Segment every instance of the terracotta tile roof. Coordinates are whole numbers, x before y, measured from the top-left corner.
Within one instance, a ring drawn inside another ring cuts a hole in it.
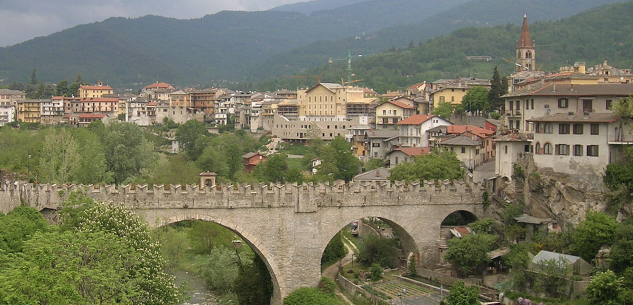
[[[492,135],[496,134],[495,133],[495,132],[490,130],[470,125],[448,125],[450,126],[446,126],[447,132],[449,134],[459,134],[463,133],[467,131],[479,136],[484,137]]]
[[[397,125],[419,125],[425,122],[434,117],[436,116],[432,115],[413,115],[397,123]]]
[[[144,87],[144,89],[173,89],[173,86],[169,84],[162,82],[158,82]]]
[[[79,101],[82,102],[117,102],[120,100],[117,98],[83,98]]]
[[[400,151],[404,153],[409,156],[415,156],[424,155],[430,153],[431,148],[425,147],[420,148],[406,147],[402,147],[394,149],[394,151]]]
[[[386,103],[389,103],[393,105],[397,106],[404,109],[409,109],[413,110],[415,108],[404,103],[396,101],[389,101]]]
[[[156,102],[151,102],[147,103],[147,106],[157,106],[158,103]]]

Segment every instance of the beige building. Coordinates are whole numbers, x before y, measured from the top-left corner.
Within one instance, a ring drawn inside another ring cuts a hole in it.
[[[40,123],[41,116],[40,109],[41,100],[17,100],[17,119],[19,122],[32,123]]]
[[[432,83],[430,96],[430,99],[433,103],[433,107],[437,107],[440,102],[447,102],[456,105],[461,104],[462,101],[468,90],[474,87],[483,87],[490,90],[491,84],[490,79],[466,78],[459,78],[457,79],[442,79]]]
[[[104,85],[100,80],[96,86],[88,85],[83,85],[79,87],[78,91],[77,96],[81,98],[99,98],[105,95],[110,95],[114,94],[114,90],[110,86]]]
[[[364,92],[362,88],[348,86],[332,83],[320,83],[305,91],[299,90],[297,95],[298,115],[300,118],[304,117],[310,120],[329,120],[326,118],[345,118],[347,114],[347,103],[360,103],[364,102],[369,103],[375,99],[364,99]]]
[[[406,99],[403,98],[395,100],[386,102],[377,106],[375,112],[375,121],[376,129],[384,129],[397,130],[397,123],[415,114],[415,109],[413,101]]]
[[[17,101],[20,100],[24,100],[26,99],[26,95],[23,91],[6,89],[0,89],[0,106],[13,106],[17,105]]]

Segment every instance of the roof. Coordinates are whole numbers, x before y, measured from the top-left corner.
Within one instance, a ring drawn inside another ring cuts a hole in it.
[[[173,89],[173,86],[169,84],[162,82],[156,82],[158,83],[151,84],[147,86],[144,87],[144,89],[154,89],[152,88],[161,89]]]
[[[567,96],[572,97],[581,97],[610,96],[627,97],[633,93],[633,84],[601,84],[581,85],[567,84],[543,83],[539,82],[528,86],[525,88],[509,94],[504,95],[504,97],[534,96],[553,97],[563,97]]]
[[[498,127],[504,126],[503,125],[504,123],[502,121],[495,119],[486,119],[486,123],[487,122]]]
[[[518,222],[521,223],[538,224],[551,223],[556,222],[551,219],[547,218],[539,218],[531,216],[526,214],[522,214],[521,216],[513,218]]]
[[[528,135],[523,133],[509,133],[509,134],[498,136],[495,140],[495,141],[500,142],[528,142]]]
[[[450,232],[455,236],[459,238],[461,238],[467,235],[474,234],[475,234],[470,227],[454,227],[450,229]]]
[[[499,249],[498,249],[488,252],[487,255],[490,259],[493,259],[504,255],[510,252],[510,248],[501,248]]]
[[[105,85],[97,86],[99,85],[95,86],[82,85],[81,87],[80,85],[80,89],[89,90],[111,90],[113,89],[109,86]]]
[[[570,255],[553,252],[542,250],[532,259],[532,263],[536,264],[540,264],[547,261],[553,260],[557,261],[557,262],[562,260],[566,261],[571,264],[572,264],[579,260],[582,260],[582,258],[577,256]]]
[[[480,141],[474,140],[468,137],[459,135],[461,136],[459,136],[453,137],[445,140],[439,143],[441,145],[464,146],[476,146],[480,145]]]
[[[396,136],[398,136],[399,132],[400,131],[394,130],[371,130],[373,131],[368,131],[366,134],[368,138],[390,138]]]
[[[415,156],[424,155],[430,153],[430,148],[426,147],[417,148],[415,147],[401,147],[393,150],[391,153],[398,151],[400,151],[404,153],[409,156]]]
[[[468,131],[476,135],[484,137],[487,136],[495,134],[495,132],[490,130],[470,125],[447,125],[446,128],[448,134],[460,134],[465,132]]]
[[[0,94],[5,95],[25,95],[25,92],[17,90],[5,89],[0,89]]]
[[[432,115],[413,115],[397,123],[397,125],[420,125],[425,122],[434,117],[436,116]]]
[[[532,39],[531,40],[530,32],[526,15],[524,15],[523,23],[521,33],[520,39],[517,43],[517,48],[532,48],[534,47],[534,43]]]
[[[525,120],[531,122],[558,122],[581,123],[610,123],[618,121],[620,118],[614,114],[608,113],[595,113],[591,112],[586,114],[571,114],[559,113],[547,116]]]
[[[102,97],[98,98],[83,98],[79,101],[82,102],[117,102],[120,100],[117,98],[105,98]]]
[[[322,86],[331,91],[334,92],[335,89],[341,89],[344,87],[340,84],[336,83],[319,83],[306,91],[306,93],[314,89],[319,86]]]
[[[259,153],[249,152],[251,153],[247,153],[242,156],[242,158],[250,158],[254,156],[260,155]]]
[[[388,180],[390,175],[389,170],[390,169],[382,167],[367,172],[356,175],[353,179],[355,181],[384,181]]]
[[[414,109],[414,107],[398,101],[388,101],[387,103],[391,104],[404,109]]]

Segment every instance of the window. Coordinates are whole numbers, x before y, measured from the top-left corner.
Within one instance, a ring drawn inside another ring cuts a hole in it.
[[[466,152],[466,148],[465,147],[461,147],[461,153],[465,153]]]
[[[380,143],[378,142],[374,142],[373,144],[372,142],[372,147],[380,147]]]
[[[561,108],[567,108],[568,106],[568,99],[564,98],[560,98],[559,100],[558,98],[558,107]]]
[[[535,125],[535,133],[543,133],[544,130],[543,129],[544,125],[538,122]]]
[[[598,146],[599,145],[587,145],[587,151],[586,155],[589,156],[597,157],[599,155]]]
[[[547,144],[544,144],[543,150],[543,154],[552,154],[552,147],[550,143],[545,143]]]
[[[573,133],[576,134],[583,134],[583,124],[574,124],[573,127]]]
[[[590,127],[590,134],[593,135],[599,135],[599,124],[591,124]]]
[[[556,154],[559,155],[569,155],[569,145],[563,144],[557,144],[555,148],[556,148]]]
[[[583,111],[586,112],[592,112],[593,110],[592,103],[593,105],[593,100],[587,99],[586,100],[582,100],[583,104]]]
[[[553,127],[551,123],[545,123],[544,129],[544,133],[548,134],[552,134],[553,132]]]
[[[569,134],[570,132],[570,125],[568,124],[559,124],[559,134]]]
[[[606,110],[611,110],[612,104],[612,100],[606,100]]]
[[[504,145],[504,148],[505,152],[503,153],[507,154],[508,152],[508,146],[506,145]]]
[[[583,154],[583,145],[575,145],[573,146],[574,150],[573,155],[576,156],[582,156]]]

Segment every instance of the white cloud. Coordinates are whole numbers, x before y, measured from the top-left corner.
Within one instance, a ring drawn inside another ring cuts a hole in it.
[[[167,0],[116,0],[112,1],[94,0],[0,0],[0,46],[6,46],[18,43],[40,36],[45,36],[81,24],[102,21],[111,17],[129,17],[133,18],[148,15],[156,15],[184,19],[198,18],[224,10],[245,10],[252,11],[269,9],[284,4],[297,2],[300,0],[183,0],[179,1]]]

